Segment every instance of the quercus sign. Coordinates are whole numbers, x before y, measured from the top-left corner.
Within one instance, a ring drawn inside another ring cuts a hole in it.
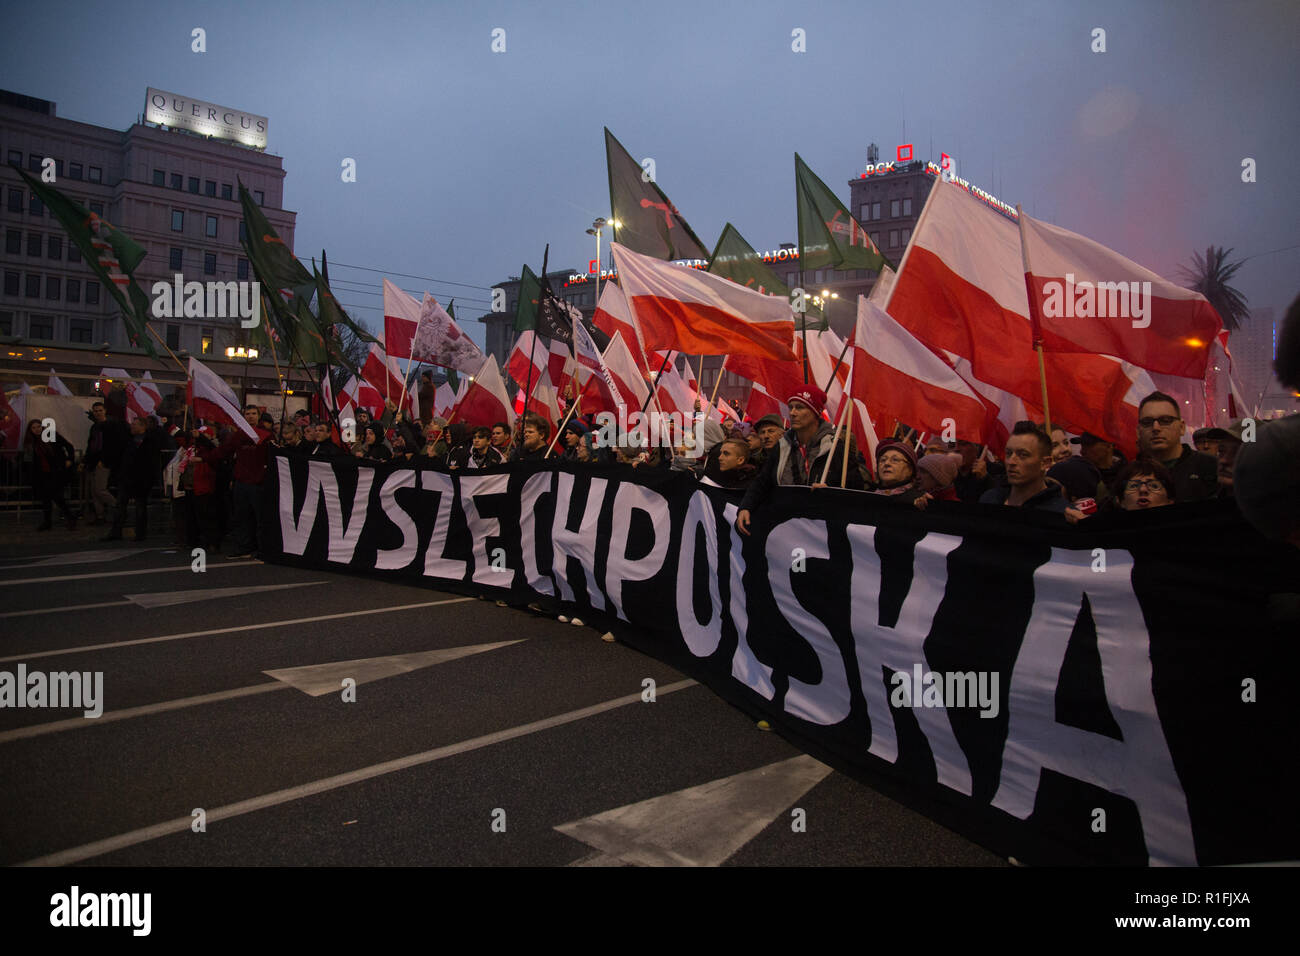
[[[196,100],[154,88],[147,88],[144,118],[146,122],[182,129],[217,138],[233,140],[258,149],[265,149],[269,122],[267,118],[211,103]]]

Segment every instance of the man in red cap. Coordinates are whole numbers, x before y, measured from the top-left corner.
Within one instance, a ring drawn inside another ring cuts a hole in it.
[[[748,536],[752,511],[766,501],[774,487],[780,485],[800,485],[809,486],[822,482],[824,472],[826,484],[839,486],[844,457],[848,452],[846,440],[835,443],[835,428],[822,417],[826,399],[825,393],[814,384],[806,384],[786,399],[790,412],[791,427],[768,454],[761,470],[749,487],[741,503],[736,522],[737,530]],[[845,487],[862,489],[861,475],[856,467],[848,467]],[[832,445],[836,447],[833,458],[831,454]],[[829,458],[831,468],[825,469]]]

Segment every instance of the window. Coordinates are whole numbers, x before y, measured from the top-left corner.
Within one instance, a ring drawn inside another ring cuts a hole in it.
[[[181,190],[183,187],[183,178],[181,174],[177,173],[172,173],[170,176],[170,188],[177,190]]]
[[[902,200],[902,216],[908,216],[912,215],[912,201],[911,197],[907,197]]]
[[[96,281],[91,280],[86,282],[85,293],[85,302],[89,305],[97,305],[100,300],[100,284]]]
[[[46,276],[46,293],[45,298],[48,300],[59,300],[61,295],[61,281],[59,277],[55,276]]]
[[[33,193],[30,197],[28,209],[29,213],[33,216],[39,217],[43,215],[44,206],[41,200]]]
[[[184,212],[181,210],[172,210],[171,217],[171,231],[178,232],[183,232],[184,226]]]
[[[211,354],[213,350],[214,340],[214,329],[210,328],[201,328],[201,354],[206,355]]]
[[[8,191],[8,211],[12,213],[20,213],[22,209],[22,190],[10,188]]]
[[[872,232],[871,235],[871,241],[878,249],[880,245],[880,232]]]
[[[870,210],[871,212],[871,203],[862,203],[860,210],[861,221],[864,222],[870,221],[871,217]]]
[[[20,279],[20,273],[12,271],[6,271],[4,274],[3,291],[4,295],[17,297],[19,295]]]
[[[200,194],[200,179],[197,177],[189,177],[188,182],[188,191],[193,194]]]
[[[889,230],[889,248],[896,248],[898,245],[898,230],[894,229]]]
[[[0,311],[0,335],[13,335],[13,321],[14,313],[11,311]]]
[[[89,208],[91,212],[99,216],[104,216],[104,204],[101,202],[95,202],[93,201],[89,203]]]
[[[877,220],[881,218],[881,202],[872,202],[872,214],[871,218]]]
[[[900,216],[900,209],[901,205],[899,199],[890,200],[890,218],[896,218]]]
[[[10,164],[22,165],[23,154],[21,150],[10,149],[7,154],[7,162]]]
[[[249,273],[249,263],[247,259],[240,257],[237,261],[237,278],[240,280],[247,280]]]
[[[902,243],[905,247],[909,242],[912,230],[910,228],[906,228],[902,230],[901,237]]]
[[[83,179],[83,166],[79,163],[69,163],[69,178],[75,180],[79,181]]]
[[[221,198],[224,200],[233,200],[233,187],[229,184],[222,184],[221,191]]]
[[[214,181],[205,181],[205,187],[204,191],[206,196],[213,197],[215,198],[217,194],[217,183]]]
[[[165,337],[167,345],[170,349],[175,350],[180,349],[180,326],[175,324],[167,324]]]
[[[28,338],[50,340],[54,339],[53,328],[53,320],[52,316],[32,314],[29,320]]]
[[[30,154],[28,161],[28,172],[40,173],[42,168],[42,161],[43,157],[35,154]]]
[[[47,239],[47,258],[55,260],[62,260],[62,236],[56,235],[50,235]]]
[[[102,169],[93,165],[89,167],[88,181],[92,183],[102,183]]]
[[[40,257],[42,250],[42,235],[35,233],[29,233],[27,239],[27,255],[31,257]]]
[[[242,243],[247,241],[247,236],[246,223],[241,219],[239,226],[239,239]]]
[[[259,207],[264,205],[264,192],[260,190],[254,190],[253,193],[256,203]]]
[[[72,303],[76,303],[80,302],[81,280],[69,278],[66,283],[66,301]]]
[[[206,221],[205,232],[206,236],[215,238],[218,234],[218,217],[214,216],[207,216]]]
[[[21,232],[18,230],[6,230],[6,254],[15,255],[20,254],[22,249]]]
[[[180,247],[171,247],[169,255],[169,268],[174,272],[182,271],[183,251]]]
[[[216,253],[204,253],[204,275],[215,275],[216,271]]]
[[[81,251],[75,243],[69,242],[68,247],[68,261],[71,263],[78,263],[82,261]]]
[[[71,318],[69,324],[69,341],[76,343],[88,343],[92,342],[93,332],[93,321],[88,319]]]
[[[153,186],[165,187],[166,183],[166,175],[165,171],[155,169],[153,172]]]

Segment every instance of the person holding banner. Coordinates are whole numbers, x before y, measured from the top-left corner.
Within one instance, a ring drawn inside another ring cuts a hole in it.
[[[821,486],[823,475],[828,483],[839,487],[841,473],[846,476],[843,487],[860,490],[863,484],[858,468],[845,468],[844,457],[851,454],[846,442],[835,443],[835,429],[822,416],[826,400],[826,394],[815,385],[808,384],[786,399],[792,426],[768,452],[765,462],[742,500],[736,521],[737,531],[748,536],[753,511],[765,503],[774,487],[794,485]]]
[[[541,461],[545,459],[550,435],[550,424],[542,417],[534,413],[529,413],[523,418],[522,443],[511,453],[510,462],[529,461]]]
[[[1007,487],[994,487],[979,498],[980,504],[998,504],[1052,512],[1064,515],[1069,505],[1059,484],[1049,481],[1046,474],[1051,463],[1052,441],[1039,425],[1031,421],[1021,421],[1016,423],[1007,441],[1005,460]]]

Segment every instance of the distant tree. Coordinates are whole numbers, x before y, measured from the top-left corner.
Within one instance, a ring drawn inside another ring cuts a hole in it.
[[[1234,250],[1211,246],[1207,248],[1204,256],[1194,252],[1192,266],[1181,268],[1187,287],[1202,294],[1218,312],[1226,329],[1236,332],[1250,315],[1246,297],[1229,284],[1245,260],[1227,263],[1227,257]]]

